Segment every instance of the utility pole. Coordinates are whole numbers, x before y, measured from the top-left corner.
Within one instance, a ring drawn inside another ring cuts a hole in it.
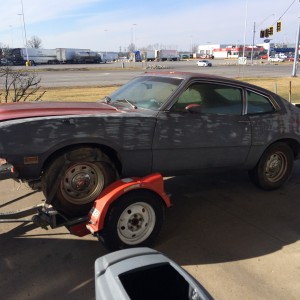
[[[23,21],[24,33],[25,39],[25,43],[26,57],[27,59],[26,64],[28,67],[29,63],[28,49],[27,40],[27,36],[26,32],[25,19],[24,14],[23,1],[21,0],[22,11]]]
[[[296,77],[298,60],[299,60],[299,47],[300,31],[300,16],[299,18],[298,31],[296,39],[295,51],[294,58],[293,69],[292,73],[292,77]]]
[[[251,58],[251,65],[253,65],[253,60],[254,50],[255,38],[256,28],[256,24],[254,21],[253,32],[253,38],[252,43]]]

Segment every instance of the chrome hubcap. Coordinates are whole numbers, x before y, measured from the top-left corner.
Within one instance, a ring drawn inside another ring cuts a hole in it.
[[[83,164],[79,163],[74,165],[73,165],[66,171],[65,175],[62,180],[61,185],[61,192],[64,198],[69,202],[73,204],[80,205],[86,204],[91,202],[95,200],[100,193],[104,187],[104,176],[100,167],[94,163],[85,163]]]
[[[140,243],[148,238],[152,232],[154,228],[156,219],[154,210],[149,204],[142,202],[138,202],[129,206],[124,210],[119,219],[117,229],[118,227],[118,236],[124,243],[132,245]]]
[[[287,169],[287,159],[285,155],[281,152],[277,152],[272,155],[267,162],[265,172],[265,174],[269,181],[274,182],[276,182],[280,180],[285,174]]]

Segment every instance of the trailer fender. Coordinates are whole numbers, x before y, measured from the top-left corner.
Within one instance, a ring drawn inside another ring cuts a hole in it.
[[[86,226],[89,231],[93,234],[102,230],[103,228],[105,219],[109,206],[120,197],[125,194],[134,190],[141,189],[146,189],[151,191],[155,193],[160,197],[167,208],[171,207],[171,203],[170,199],[164,190],[164,184],[162,175],[159,173],[155,173],[141,178],[135,177],[127,178],[116,181],[103,190],[99,197],[95,201],[93,207],[90,211],[88,216],[89,220]]]

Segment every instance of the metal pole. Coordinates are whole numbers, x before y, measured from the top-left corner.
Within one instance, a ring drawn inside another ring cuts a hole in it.
[[[299,17],[298,33],[297,33],[295,49],[294,60],[292,73],[292,77],[296,77],[297,67],[299,56],[299,47],[300,31],[300,19]]]
[[[255,25],[256,25],[254,21],[253,34],[252,46],[251,55],[251,66],[253,63],[254,47],[255,40],[255,36],[256,30]]]
[[[248,0],[246,2],[246,13],[244,25],[244,38],[243,53],[243,62],[246,63],[245,55],[246,39],[246,34],[247,24],[248,8]]]
[[[28,50],[27,45],[27,36],[26,32],[25,19],[24,14],[23,1],[21,0],[22,11],[23,21],[24,32],[25,40],[25,49],[26,51],[27,65],[29,62]]]

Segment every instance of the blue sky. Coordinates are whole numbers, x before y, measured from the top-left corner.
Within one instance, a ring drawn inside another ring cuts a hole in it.
[[[42,41],[43,48],[58,48],[62,47],[77,48],[86,48],[99,51],[114,51],[125,50],[132,41],[138,48],[154,45],[165,48],[181,50],[190,50],[191,45],[208,43],[217,44],[243,44],[245,36],[247,43],[252,44],[254,21],[257,25],[255,43],[263,42],[259,37],[259,31],[274,24],[282,15],[282,33],[276,33],[272,38],[274,42],[284,42],[295,43],[300,13],[300,4],[299,0],[276,1],[276,6],[274,0],[189,0],[185,1],[171,0],[141,0],[137,1],[129,0],[53,0],[49,1],[33,0],[23,0],[27,39],[37,35]],[[12,0],[8,1],[1,1],[0,10],[0,43],[12,47],[24,47],[24,41],[21,0]],[[291,9],[284,13],[291,4]]]

